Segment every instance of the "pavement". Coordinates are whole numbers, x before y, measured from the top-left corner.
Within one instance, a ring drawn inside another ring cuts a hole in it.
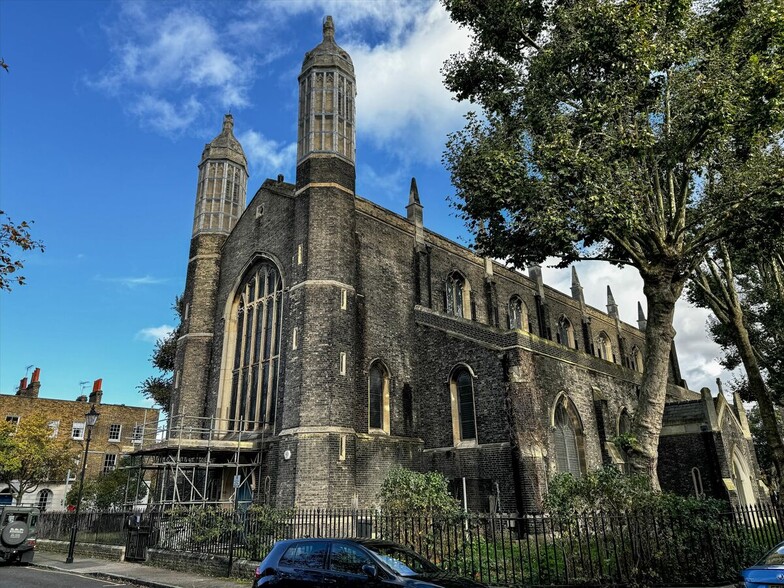
[[[73,564],[65,564],[65,554],[37,550],[34,557],[33,566],[49,569],[74,573],[152,588],[233,588],[250,587],[251,579],[244,580],[212,577],[154,567],[137,563],[113,561],[75,556]]]

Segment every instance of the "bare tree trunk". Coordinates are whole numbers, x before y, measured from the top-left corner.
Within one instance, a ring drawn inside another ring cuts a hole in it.
[[[677,278],[673,279],[672,272],[662,271],[656,274],[644,276],[644,292],[647,298],[648,314],[646,333],[646,348],[643,377],[637,410],[634,415],[632,432],[637,442],[629,453],[630,466],[633,473],[647,476],[653,490],[660,490],[657,472],[659,438],[661,429],[669,375],[669,360],[674,334],[673,321],[675,304],[681,293],[685,280]]]

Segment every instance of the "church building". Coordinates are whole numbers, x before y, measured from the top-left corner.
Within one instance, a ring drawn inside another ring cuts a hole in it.
[[[356,78],[351,58],[336,42],[332,18],[324,19],[322,42],[305,55],[299,79],[296,180],[292,184],[281,177],[264,181],[247,204],[248,164],[233,130],[234,118],[226,114],[220,134],[205,147],[198,168],[198,183],[168,438],[150,450],[192,468],[189,499],[216,502],[238,499],[292,507],[369,507],[377,505],[380,486],[391,466],[443,473],[470,510],[538,512],[549,479],[559,471],[580,475],[609,463],[625,468],[623,450],[612,441],[628,430],[635,411],[645,354],[645,318],[640,308],[638,325],[622,323],[609,286],[606,312],[586,305],[576,271],[568,295],[543,284],[541,268],[533,266],[524,274],[428,231],[415,179],[404,215],[388,210],[355,193]],[[673,349],[659,469],[663,488],[751,505],[765,497],[742,403],[687,390]],[[203,424],[195,428],[185,425],[189,418]]]

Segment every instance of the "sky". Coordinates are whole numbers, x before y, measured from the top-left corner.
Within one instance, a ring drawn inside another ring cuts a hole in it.
[[[469,34],[452,23],[437,0],[394,0],[142,1],[0,0],[0,54],[10,71],[0,71],[0,207],[16,222],[33,220],[32,236],[45,242],[45,252],[24,252],[26,285],[0,294],[0,393],[14,394],[22,377],[41,367],[41,397],[75,398],[102,377],[105,402],[149,406],[136,387],[155,371],[149,361],[156,340],[176,323],[171,303],[183,290],[195,199],[197,168],[203,146],[219,133],[224,112],[233,113],[236,132],[250,163],[249,198],[268,177],[294,179],[295,161],[297,79],[304,54],[321,41],[321,22],[328,13],[334,17],[337,42],[352,55],[357,78],[357,194],[404,216],[411,177],[416,177],[427,228],[468,246],[472,239],[448,201],[453,190],[441,160],[447,135],[461,128],[471,105],[458,102],[444,89],[440,69],[449,55],[469,48]],[[694,391],[706,385],[716,392],[716,377],[728,378],[717,361],[721,350],[705,336],[706,312],[679,301],[675,317],[676,343],[684,378]],[[636,325],[638,300],[644,302],[639,274],[599,262],[577,264],[587,304],[605,310],[607,285],[611,285],[623,321]],[[570,271],[544,267],[545,283],[569,293]]]

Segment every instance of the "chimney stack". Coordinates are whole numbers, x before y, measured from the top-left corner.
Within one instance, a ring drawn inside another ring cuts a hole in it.
[[[94,381],[92,391],[89,396],[89,404],[101,404],[102,392],[102,379],[98,379]]]
[[[29,398],[38,398],[39,391],[41,386],[40,381],[40,368],[35,368],[32,375],[30,383],[28,385],[27,377],[21,379],[16,395]]]

